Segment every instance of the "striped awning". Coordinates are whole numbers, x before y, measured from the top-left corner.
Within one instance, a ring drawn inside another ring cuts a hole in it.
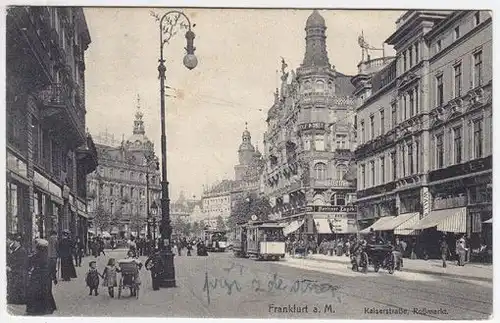
[[[394,232],[395,235],[403,235],[407,236],[412,235],[418,235],[418,231],[411,229],[406,229],[415,225],[419,222],[420,218],[419,220],[420,213],[418,212],[415,213],[412,213],[402,214],[397,217],[398,218],[402,221],[399,225],[395,227]]]
[[[331,234],[332,232],[328,219],[314,219],[315,226],[318,234]]]
[[[369,233],[372,228],[375,231],[383,231],[386,224],[396,218],[393,216],[386,216],[380,218],[374,223],[370,226],[360,231],[360,233]],[[382,228],[382,230],[380,229],[378,228]]]
[[[490,218],[490,219],[483,222],[484,223],[488,223],[492,224],[492,218]]]
[[[456,208],[439,210],[433,211],[427,216],[422,219],[412,227],[406,227],[406,229],[421,230],[429,228],[436,227],[438,231],[447,232],[462,233],[466,233],[466,207]]]
[[[420,213],[410,213],[406,214],[402,214],[395,217],[391,220],[386,221],[377,227],[378,232],[379,231],[391,231],[405,222],[415,215],[417,215]]]
[[[304,220],[299,221],[295,220],[297,221],[292,221],[288,226],[283,229],[283,232],[285,236],[286,236],[296,231],[304,224]]]

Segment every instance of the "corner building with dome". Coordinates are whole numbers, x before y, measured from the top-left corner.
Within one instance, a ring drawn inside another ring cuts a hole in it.
[[[109,234],[118,238],[125,238],[131,236],[145,236],[147,232],[147,224],[148,208],[151,218],[157,216],[156,223],[160,224],[160,218],[161,176],[156,163],[157,159],[154,152],[154,145],[146,135],[143,117],[138,100],[132,135],[128,139],[122,138],[121,142],[114,139],[115,137],[103,132],[95,138],[99,164],[95,171],[87,176],[87,182],[89,206],[89,214],[93,219],[91,231],[97,234]],[[111,220],[107,226],[106,220],[102,221],[98,217],[103,217]],[[149,206],[148,199],[147,190],[149,190]],[[152,235],[155,228],[151,228]],[[156,232],[160,231],[157,225]]]
[[[334,234],[345,235],[357,232],[355,198],[356,185],[355,180],[350,174],[355,168],[354,154],[355,144],[355,101],[352,95],[354,88],[350,81],[352,77],[336,70],[335,66],[330,64],[326,44],[326,21],[316,9],[306,21],[306,48],[302,65],[288,73],[286,61],[282,58],[281,79],[281,88],[275,91],[273,104],[267,113],[267,130],[264,136],[264,152],[265,168],[263,176],[264,194],[269,197],[273,211],[270,217],[286,224],[285,234],[300,235],[318,239],[332,238]]]

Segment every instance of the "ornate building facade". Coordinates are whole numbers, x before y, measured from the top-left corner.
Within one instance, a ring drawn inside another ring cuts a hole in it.
[[[99,165],[95,172],[91,173],[88,177],[88,193],[90,212],[94,218],[94,232],[107,231],[111,234],[121,237],[146,233],[148,215],[152,217],[160,213],[160,203],[161,193],[160,176],[157,158],[154,153],[154,144],[146,137],[142,111],[138,102],[132,134],[127,140],[123,140],[119,146],[109,146],[98,142],[109,143],[109,139],[106,135],[101,138],[96,137]]]
[[[274,212],[271,216],[291,225],[287,231],[297,231],[309,234],[346,233],[356,232],[356,208],[352,204],[355,193],[355,183],[345,180],[345,176],[354,161],[353,151],[355,147],[354,116],[355,101],[351,95],[354,88],[350,82],[350,76],[341,73],[330,64],[326,47],[326,22],[316,9],[308,18],[306,24],[306,48],[303,64],[291,73],[286,72],[286,63],[282,58],[282,82],[280,90],[276,89],[273,105],[268,112],[268,128],[264,137],[265,149],[264,194],[270,197]]]
[[[22,233],[26,247],[31,248],[33,239],[37,237],[46,237],[53,231],[69,230],[74,238],[79,237],[86,242],[87,227],[86,175],[97,167],[97,153],[92,139],[85,129],[85,68],[84,53],[91,41],[83,9],[79,7],[8,7],[6,25],[6,109],[7,131],[7,200],[6,233]]]
[[[491,143],[492,135],[492,45],[491,17],[487,11],[412,11],[405,13],[397,22],[396,31],[385,41],[396,49],[396,59],[374,75],[361,74],[352,79],[362,103],[357,110],[357,123],[359,146],[356,152],[358,167],[358,203],[360,219],[367,225],[380,218],[397,216],[392,220],[374,222],[372,227],[399,235],[412,235],[416,237],[425,237],[425,241],[438,240],[443,232],[466,234],[475,248],[481,243],[491,244],[491,225],[482,223],[491,219],[492,153]]]

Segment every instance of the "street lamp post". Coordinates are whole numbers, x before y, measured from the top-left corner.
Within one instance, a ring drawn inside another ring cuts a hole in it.
[[[196,67],[197,63],[197,59],[194,54],[195,48],[193,44],[195,35],[191,28],[191,23],[188,17],[182,11],[173,10],[166,13],[161,17],[154,15],[159,22],[160,42],[160,56],[158,69],[160,81],[160,103],[161,125],[161,137],[162,179],[161,186],[162,190],[161,205],[161,211],[162,215],[160,227],[161,233],[161,250],[160,254],[162,261],[164,267],[160,279],[160,287],[176,287],[175,277],[174,256],[171,249],[171,239],[172,229],[170,221],[169,198],[167,171],[167,151],[165,113],[165,85],[166,73],[165,60],[163,54],[164,46],[174,34],[173,30],[176,26],[179,18],[183,17],[187,22],[187,26],[181,23],[181,27],[186,27],[188,30],[185,35],[187,41],[186,50],[186,54],[183,60],[184,65],[190,70]],[[166,37],[164,40],[164,33]]]

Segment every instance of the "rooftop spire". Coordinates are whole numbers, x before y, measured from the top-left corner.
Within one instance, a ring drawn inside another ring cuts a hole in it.
[[[137,98],[137,111],[135,115],[134,127],[133,132],[135,134],[140,134],[144,135],[145,134],[144,123],[142,119],[143,115],[140,109],[140,97],[138,93]]]
[[[314,10],[307,20],[306,25],[306,51],[302,66],[307,67],[317,66],[318,67],[330,67],[330,65],[326,48],[326,34],[325,36],[326,27],[324,18],[320,15],[318,11]]]

